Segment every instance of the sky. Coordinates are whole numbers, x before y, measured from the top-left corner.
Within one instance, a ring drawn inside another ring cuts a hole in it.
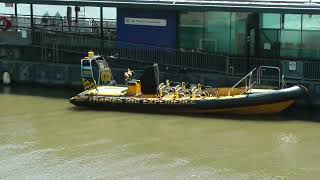
[[[54,16],[57,12],[59,12],[61,16],[66,16],[67,12],[67,6],[63,6],[43,5],[34,5],[33,10],[34,8],[34,15],[38,15],[40,16],[48,12],[50,16]],[[88,18],[99,18],[100,16],[100,9],[97,7],[82,7],[81,10],[85,12],[85,16]],[[104,18],[107,19],[115,19],[116,17],[116,8],[114,8],[104,7]],[[25,15],[30,15],[30,6],[27,4],[18,4],[18,14]],[[14,14],[14,7],[5,7],[5,3],[0,3],[0,14]],[[73,9],[72,16],[75,16],[74,10],[74,6]]]

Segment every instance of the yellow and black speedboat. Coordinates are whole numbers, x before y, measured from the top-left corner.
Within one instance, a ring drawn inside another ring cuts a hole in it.
[[[201,84],[188,86],[184,82],[173,84],[169,82],[159,84],[159,70],[156,64],[151,67],[145,69],[140,79],[133,79],[133,73],[130,69],[125,73],[126,85],[122,86],[117,86],[113,78],[111,70],[103,56],[95,56],[93,52],[89,52],[87,57],[81,60],[81,75],[85,91],[70,99],[69,101],[76,106],[82,106],[103,108],[111,110],[125,110],[174,112],[203,113],[219,113],[242,114],[270,114],[280,112],[288,108],[294,103],[295,99],[299,98],[307,94],[307,89],[303,86],[297,85],[287,88],[268,89],[256,88],[260,81],[252,82],[253,73],[255,70],[252,71],[238,82],[235,86],[228,88],[214,88],[208,87],[204,88]],[[96,83],[93,67],[94,64],[98,66],[97,81]],[[238,87],[242,82],[247,82],[244,87]]]

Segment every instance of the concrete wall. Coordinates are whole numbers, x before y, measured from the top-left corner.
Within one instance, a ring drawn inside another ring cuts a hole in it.
[[[31,44],[31,34],[26,31],[17,32],[5,31],[1,31],[0,36],[0,44],[17,45],[24,45]]]

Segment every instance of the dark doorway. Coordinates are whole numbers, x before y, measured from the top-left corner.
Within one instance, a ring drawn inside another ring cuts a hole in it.
[[[259,14],[257,13],[253,13],[248,15],[247,32],[247,54],[249,57],[253,57],[257,55],[257,50],[258,50],[257,46],[259,43]]]
[[[257,47],[259,43],[259,14],[257,13],[253,13],[248,15],[247,30],[247,50],[246,54],[247,54],[246,68],[246,72],[248,72],[252,69],[249,68],[249,61],[250,57],[256,57],[258,53],[258,47]]]

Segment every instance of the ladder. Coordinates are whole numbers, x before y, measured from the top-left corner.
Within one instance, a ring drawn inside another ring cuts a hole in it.
[[[228,92],[229,97],[231,95],[232,95],[233,90],[237,87],[242,83],[244,82],[245,84],[245,90],[240,94],[243,94],[247,92],[253,88],[257,83],[257,85],[261,85],[261,79],[263,75],[263,72],[267,69],[273,69],[277,71],[278,73],[278,88],[282,89],[286,86],[284,78],[284,75],[281,75],[281,71],[279,67],[271,66],[261,66],[257,69],[258,68],[255,68],[252,70],[235,84]],[[253,80],[253,75],[256,70],[257,72],[256,81]]]

